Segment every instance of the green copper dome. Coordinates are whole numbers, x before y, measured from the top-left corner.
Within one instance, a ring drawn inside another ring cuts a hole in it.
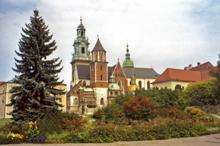
[[[110,78],[109,82],[110,82],[108,86],[108,89],[111,90],[117,91],[120,90],[120,86],[115,82],[115,78],[114,75],[111,75]]]
[[[129,48],[128,49],[128,45],[127,43],[126,56],[125,54],[125,59],[123,63],[123,67],[125,68],[128,67],[132,67],[133,69],[134,65],[134,64],[130,57]]]

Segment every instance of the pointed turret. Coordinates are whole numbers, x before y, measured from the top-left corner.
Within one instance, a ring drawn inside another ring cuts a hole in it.
[[[130,57],[129,48],[128,43],[126,47],[126,52],[125,59],[123,63],[123,67],[126,68],[130,68],[128,67],[133,68],[134,66],[134,64]]]
[[[93,47],[92,54],[92,61],[102,62],[106,62],[106,52],[101,43],[99,39],[100,38],[98,38],[94,48]]]
[[[92,52],[97,51],[101,51],[106,52],[101,43],[99,39],[100,38],[98,38],[94,48],[93,48]]]

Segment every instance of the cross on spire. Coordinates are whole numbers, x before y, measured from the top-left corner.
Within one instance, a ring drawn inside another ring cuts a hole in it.
[[[82,24],[82,16],[80,16],[80,24]]]

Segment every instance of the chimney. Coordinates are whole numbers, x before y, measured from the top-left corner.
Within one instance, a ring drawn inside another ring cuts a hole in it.
[[[200,62],[197,62],[197,66],[201,65],[200,64]]]

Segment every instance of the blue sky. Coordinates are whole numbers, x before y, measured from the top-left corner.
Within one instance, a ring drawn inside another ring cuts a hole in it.
[[[122,63],[124,59],[126,44],[128,43],[130,48],[131,56],[134,61],[136,67],[153,67],[156,71],[160,73],[168,67],[181,68],[189,64],[195,65],[199,62],[203,62],[210,61],[215,65],[218,59],[218,55],[220,52],[220,0],[141,0],[137,1],[133,0],[81,0],[81,1],[67,0],[63,1],[59,0],[0,0],[0,51],[1,55],[0,60],[0,81],[8,81],[15,75],[11,68],[14,67],[14,57],[16,57],[14,51],[19,48],[17,45],[20,38],[21,28],[25,26],[25,23],[29,23],[29,18],[33,13],[33,9],[38,9],[52,32],[57,43],[58,47],[53,56],[59,56],[63,61],[64,68],[60,76],[69,85],[71,78],[71,68],[70,63],[73,50],[72,44],[76,35],[76,29],[79,23],[80,16],[83,16],[83,22],[87,30],[87,35],[90,41],[90,51],[94,46],[98,34],[103,45],[107,52],[107,56],[109,61],[109,65],[115,64],[118,57]]]

